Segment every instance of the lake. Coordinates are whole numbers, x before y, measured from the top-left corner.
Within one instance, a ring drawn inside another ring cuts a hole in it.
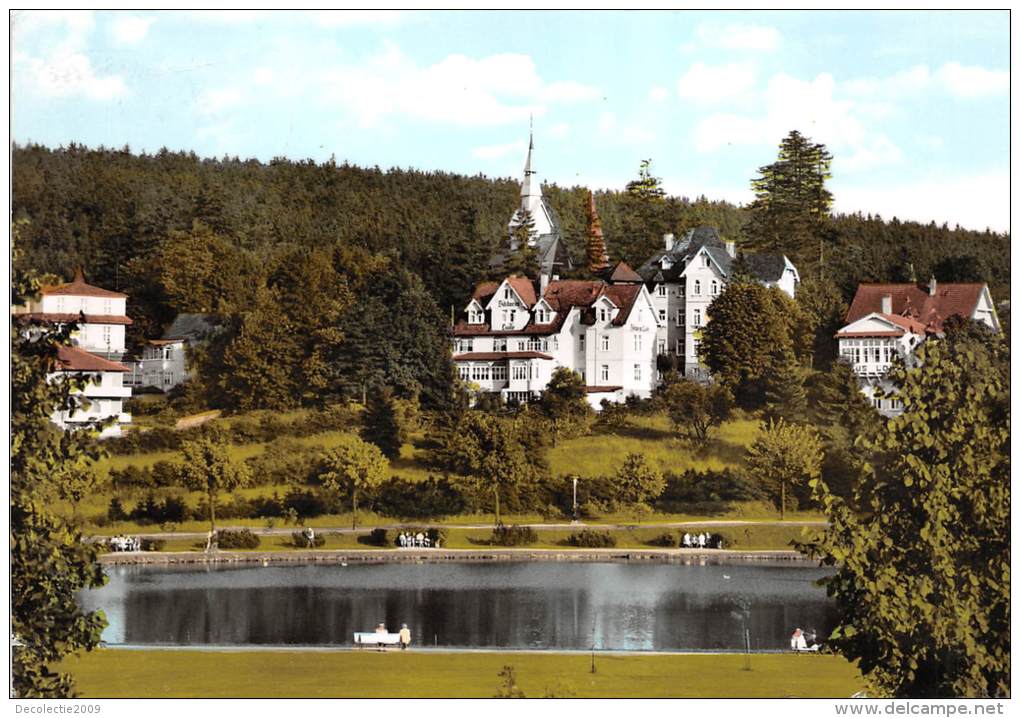
[[[687,563],[575,563],[569,562],[314,564],[192,568],[144,566],[108,566],[109,585],[83,593],[79,599],[86,608],[105,610],[109,623],[103,638],[109,644],[201,646],[349,646],[354,631],[371,631],[381,621],[394,633],[405,622],[411,627],[414,646],[561,649],[658,650],[743,650],[745,627],[754,650],[787,649],[790,634],[797,626],[827,636],[835,622],[834,608],[817,582],[828,570],[791,562],[695,562]]]

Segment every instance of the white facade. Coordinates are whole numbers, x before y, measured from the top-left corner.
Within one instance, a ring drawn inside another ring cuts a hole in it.
[[[166,392],[189,378],[186,359],[186,342],[183,338],[175,340],[152,340],[142,348],[141,358],[129,363],[130,372],[125,378],[125,382],[134,387],[154,387]]]
[[[499,393],[504,400],[527,401],[539,397],[557,367],[566,367],[582,375],[588,388],[588,401],[597,407],[603,398],[618,403],[630,396],[649,398],[656,384],[655,337],[658,326],[651,298],[643,285],[617,286],[598,281],[551,281],[539,299],[529,281],[510,277],[494,288],[479,287],[464,313],[466,318],[454,328],[454,358],[460,378],[477,386],[480,392]]]
[[[38,321],[60,325],[76,322],[78,327],[71,337],[72,346],[59,348],[59,370],[49,375],[50,381],[60,381],[70,374],[82,377],[87,381],[83,389],[75,390],[76,409],[55,412],[50,419],[63,429],[83,428],[100,421],[113,420],[100,433],[101,438],[121,435],[121,425],[131,421],[131,415],[123,411],[123,402],[131,397],[131,388],[124,383],[124,375],[129,369],[117,361],[125,354],[125,328],[131,321],[126,315],[126,296],[86,284],[80,269],[71,283],[42,288],[39,296],[24,306],[14,308],[14,313]]]

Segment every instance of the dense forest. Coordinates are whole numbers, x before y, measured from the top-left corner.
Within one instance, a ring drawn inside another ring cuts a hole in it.
[[[350,370],[389,380],[415,370],[400,366],[399,346],[372,371],[361,367],[379,334],[363,317],[381,321],[393,316],[392,302],[400,295],[409,324],[404,341],[414,335],[417,315],[431,325],[463,306],[474,284],[486,276],[488,258],[506,237],[506,224],[518,201],[519,180],[399,169],[387,171],[325,161],[202,159],[192,153],[133,154],[128,148],[15,146],[13,152],[13,212],[23,267],[67,279],[76,266],[84,266],[89,282],[128,293],[133,326],[129,341],[158,336],[178,312],[208,312],[230,317],[233,336],[250,324],[250,354],[276,351],[279,357],[300,357],[288,380],[317,388],[331,381],[324,367],[343,359],[341,350],[331,356],[322,345],[344,345],[341,334],[348,335]],[[820,279],[849,301],[859,281],[925,281],[932,273],[941,281],[987,281],[997,299],[1008,298],[1009,235],[860,215],[832,217],[817,243],[772,242],[797,262],[803,278]],[[632,190],[656,185],[643,162],[641,179],[625,191],[598,191],[595,196],[611,260],[623,259],[636,267],[660,246],[663,232],[681,233],[702,223],[716,226],[724,237],[747,245],[748,210],[731,204]],[[587,188],[549,185],[543,191],[561,220],[566,242],[577,264],[584,265],[587,218]],[[269,321],[281,325],[275,336],[260,336],[255,328]],[[236,351],[222,361],[240,365],[248,358]],[[432,366],[429,374],[437,381],[446,374]],[[302,341],[285,336],[284,325]]]

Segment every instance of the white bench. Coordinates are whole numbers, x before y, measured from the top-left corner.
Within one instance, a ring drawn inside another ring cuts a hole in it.
[[[360,646],[377,646],[398,645],[400,640],[399,633],[358,632],[354,632],[354,644]]]

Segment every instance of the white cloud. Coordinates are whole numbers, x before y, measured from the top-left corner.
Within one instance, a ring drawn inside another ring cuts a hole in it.
[[[490,159],[501,158],[513,153],[518,153],[523,156],[527,148],[527,144],[523,141],[516,141],[511,143],[478,147],[472,150],[472,156],[482,159]]]
[[[918,221],[956,224],[981,231],[987,227],[997,231],[1008,231],[1010,227],[1010,177],[1008,171],[996,170],[978,174],[942,179],[930,179],[901,184],[854,186],[833,182],[834,210],[841,212],[879,213],[885,220],[894,217]]]
[[[208,89],[195,99],[195,108],[198,113],[205,115],[214,115],[222,112],[241,103],[244,98],[242,91],[235,88]]]
[[[605,136],[611,134],[617,125],[617,119],[615,113],[608,111],[604,111],[599,116],[596,127],[599,134]]]
[[[775,51],[781,43],[781,34],[774,28],[765,26],[732,24],[719,27],[709,24],[698,25],[696,32],[700,44],[707,47],[712,47],[730,50],[765,51]]]
[[[102,76],[96,73],[88,56],[78,52],[63,53],[58,52],[45,59],[29,57],[23,55],[19,57],[22,66],[28,74],[32,89],[45,97],[58,98],[80,96],[96,100],[108,100],[122,95],[127,91],[122,77],[115,75]]]
[[[253,76],[254,82],[259,85],[267,85],[272,83],[275,78],[275,72],[270,68],[264,67],[260,67],[255,69]]]
[[[942,66],[936,74],[937,78],[951,94],[963,98],[970,98],[1009,93],[1009,72],[1004,70],[992,70],[978,66],[964,66],[957,62],[951,62]]]
[[[835,154],[834,169],[853,172],[896,163],[902,159],[902,152],[885,134],[870,127],[865,120],[868,116],[854,100],[841,99],[837,92],[837,84],[831,75],[824,73],[807,82],[785,74],[774,75],[759,99],[764,106],[762,110],[750,115],[727,113],[714,114],[704,118],[696,126],[693,134],[696,148],[703,152],[711,152],[727,145],[759,145],[776,146],[790,130],[797,129],[815,141],[824,143]]]
[[[361,126],[374,126],[387,116],[400,115],[416,119],[462,126],[486,126],[520,122],[532,115],[543,116],[550,104],[579,102],[599,96],[596,88],[569,81],[547,83],[540,77],[530,56],[510,53],[492,55],[478,59],[455,53],[430,66],[422,67],[401,52],[395,44],[387,43],[383,52],[356,65],[332,67],[324,72],[318,89],[323,102],[341,105],[353,114]]]
[[[649,99],[653,102],[660,103],[668,99],[670,93],[667,88],[659,86],[654,86],[649,91]]]
[[[117,16],[112,25],[111,30],[115,40],[120,43],[132,45],[140,42],[147,34],[150,27],[154,22],[156,18],[145,18],[133,16]]]
[[[843,84],[843,88],[851,95],[862,97],[877,97],[894,99],[926,89],[932,80],[931,72],[926,65],[918,65],[881,78],[861,78],[849,81]]]
[[[751,65],[743,63],[735,63],[719,66],[710,66],[696,61],[690,68],[677,82],[677,93],[680,98],[699,103],[715,103],[745,94],[753,87],[755,80],[755,71]]]

